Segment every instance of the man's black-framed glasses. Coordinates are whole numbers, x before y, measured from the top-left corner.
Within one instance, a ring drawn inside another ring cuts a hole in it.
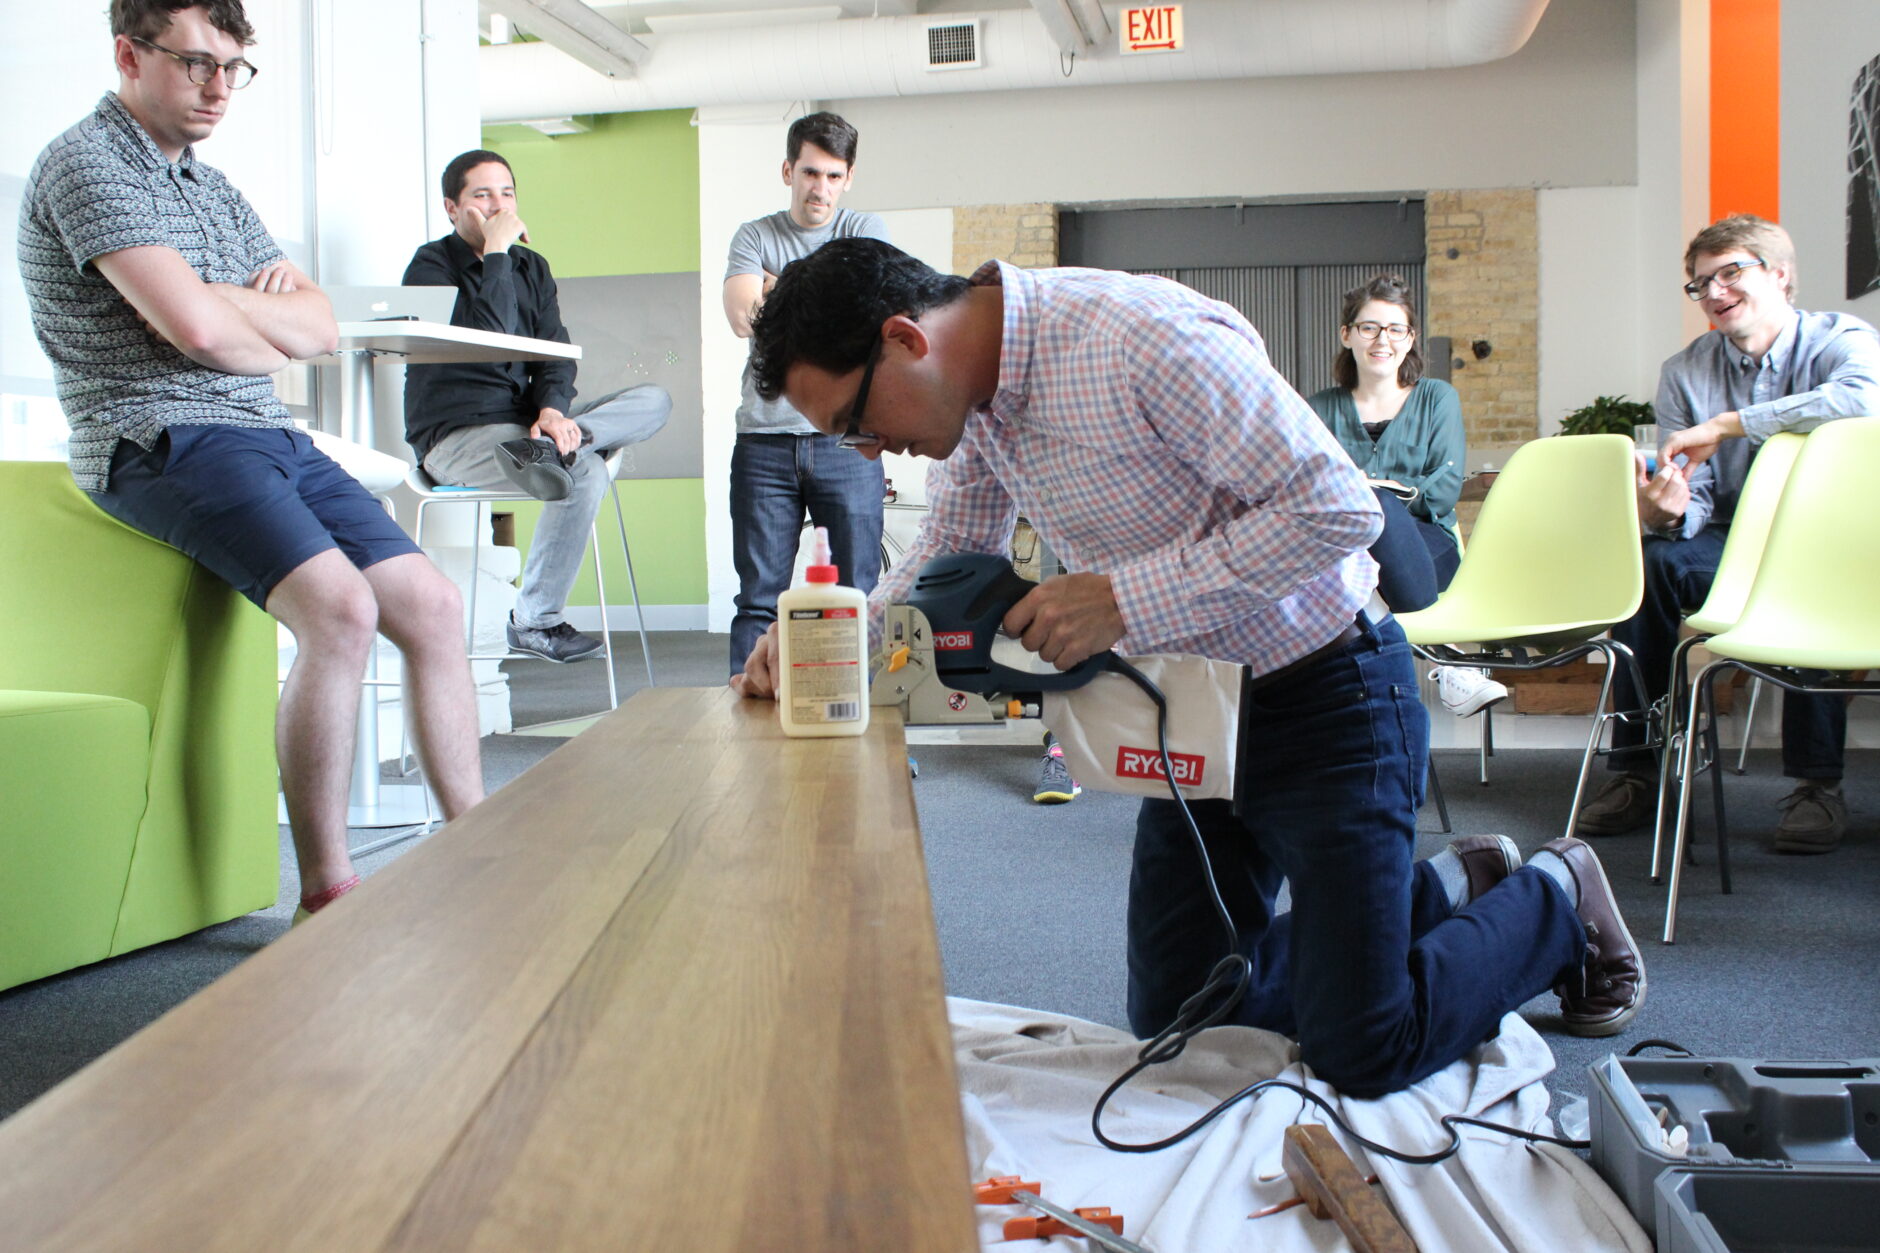
[[[1706,297],[1713,282],[1725,289],[1735,288],[1741,280],[1745,270],[1765,265],[1762,259],[1752,259],[1745,261],[1726,264],[1709,275],[1698,278],[1685,284],[1682,289],[1691,301],[1698,302]]]
[[[839,446],[847,449],[858,450],[878,447],[881,442],[879,436],[861,431],[860,425],[865,409],[874,371],[880,359],[883,341],[877,337],[872,348],[861,378],[855,398],[849,409],[845,433],[839,438]]]
[[[220,70],[230,90],[239,90],[249,85],[258,71],[256,67],[239,57],[223,64],[210,58],[179,53],[142,38],[130,37],[132,42],[152,50],[164,53],[184,65],[190,81],[197,85],[208,85]]]

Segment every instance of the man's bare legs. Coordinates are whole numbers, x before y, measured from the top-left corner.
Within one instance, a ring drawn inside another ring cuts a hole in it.
[[[457,587],[424,556],[409,553],[374,564],[362,572],[377,600],[380,630],[400,649],[405,661],[405,684],[410,703],[410,721],[419,761],[447,819],[455,818],[484,797],[475,692],[465,646],[464,609]]]
[[[266,610],[290,629],[296,639],[296,656],[282,690],[276,726],[277,757],[304,898],[345,882],[353,873],[347,846],[346,814],[362,676],[377,628],[378,610],[371,586],[341,551],[329,548],[298,566],[277,584],[267,599]]]
[[[418,755],[447,818],[457,817],[483,796],[474,692],[462,634],[463,609],[456,587],[424,557],[411,553],[379,562],[362,573],[338,549],[328,549],[305,562],[276,584],[266,608],[296,636],[296,658],[283,687],[276,729],[278,759],[304,898],[349,880],[354,874],[347,847],[346,813],[362,679],[375,634],[382,630],[403,652]]]

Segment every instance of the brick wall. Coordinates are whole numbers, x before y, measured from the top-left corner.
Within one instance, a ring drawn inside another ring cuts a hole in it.
[[[1048,203],[1032,204],[967,206],[954,209],[953,272],[967,276],[988,260],[999,259],[1017,267],[1032,268],[1056,266],[1058,258],[1057,205]]]
[[[1469,446],[1518,444],[1538,436],[1538,267],[1536,193],[1531,189],[1431,191],[1426,200],[1428,335],[1452,337],[1452,381],[1459,391]],[[1493,348],[1488,358],[1478,360],[1470,346],[1480,339]]]

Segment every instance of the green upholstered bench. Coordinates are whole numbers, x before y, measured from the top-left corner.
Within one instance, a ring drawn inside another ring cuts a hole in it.
[[[275,622],[218,579],[173,549],[115,522],[76,488],[64,463],[0,462],[0,808],[0,989],[165,940],[271,905],[278,891],[279,846],[273,730],[277,652]]]

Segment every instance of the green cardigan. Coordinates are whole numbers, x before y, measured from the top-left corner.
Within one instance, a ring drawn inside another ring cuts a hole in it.
[[[1464,476],[1465,440],[1458,394],[1449,383],[1425,377],[1414,384],[1399,414],[1387,424],[1375,445],[1360,421],[1349,390],[1335,386],[1316,393],[1306,400],[1359,468],[1370,478],[1394,480],[1417,492],[1415,498],[1406,502],[1412,515],[1443,527],[1453,538],[1458,535],[1455,507]]]

